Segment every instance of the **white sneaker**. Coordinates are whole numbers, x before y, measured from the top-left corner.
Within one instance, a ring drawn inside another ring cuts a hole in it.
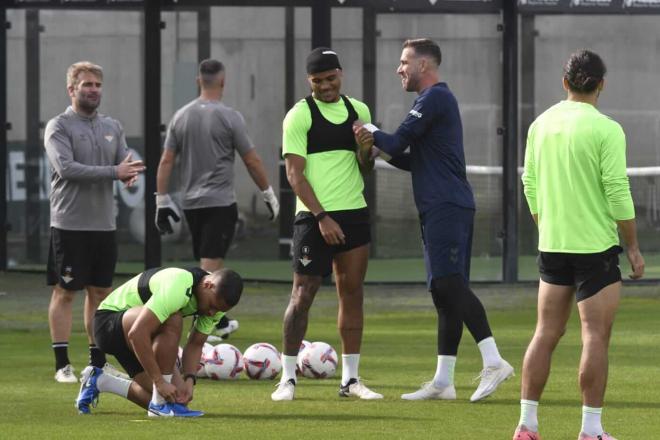
[[[212,334],[207,337],[207,342],[212,343],[221,343],[232,333],[239,329],[239,322],[234,319],[230,319],[227,326],[220,328],[215,328]]]
[[[104,373],[113,376],[127,380],[131,380],[130,376],[129,375],[118,369],[111,364],[106,362],[103,368],[102,369]],[[82,382],[82,377],[81,380]]]
[[[271,394],[271,399],[274,401],[290,401],[294,399],[295,389],[295,379],[290,379],[285,382],[280,382],[277,386],[276,391]]]
[[[484,398],[492,394],[502,382],[514,376],[514,368],[506,361],[503,359],[498,367],[486,367],[475,380],[480,379],[479,385],[477,389],[470,398],[471,402],[475,402]]]
[[[358,397],[364,400],[370,400],[383,399],[383,395],[378,393],[374,392],[368,388],[361,382],[359,378],[353,378],[345,385],[341,385],[338,393],[340,397]]]
[[[431,382],[427,382],[422,385],[420,389],[412,393],[402,394],[401,397],[404,400],[432,400],[436,399],[445,400],[456,400],[456,391],[454,385],[449,385],[441,388],[437,387]]]
[[[66,366],[57,370],[54,377],[57,382],[64,383],[77,383],[78,381],[74,373],[75,369],[73,368],[71,364],[67,364]]]

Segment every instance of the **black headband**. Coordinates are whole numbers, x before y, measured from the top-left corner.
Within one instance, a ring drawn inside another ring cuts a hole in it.
[[[311,52],[308,56],[306,65],[308,74],[312,74],[341,68],[337,54],[329,48],[325,47],[318,47]]]

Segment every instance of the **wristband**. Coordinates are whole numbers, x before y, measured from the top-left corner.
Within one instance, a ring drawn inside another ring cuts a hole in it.
[[[322,211],[315,215],[314,216],[317,222],[319,222],[325,218],[328,215],[326,211]]]
[[[183,375],[183,379],[184,381],[190,378],[193,380],[193,385],[196,385],[196,375],[194,374],[189,374],[191,373]]]

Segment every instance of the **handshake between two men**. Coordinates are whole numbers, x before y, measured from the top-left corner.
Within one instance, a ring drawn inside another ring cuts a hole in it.
[[[364,123],[358,119],[353,124],[353,130],[358,147],[358,157],[361,163],[365,163],[368,161],[374,161],[376,157],[379,157],[386,161],[391,161],[391,156],[384,152],[374,145],[374,138],[373,133],[379,130],[373,123]]]

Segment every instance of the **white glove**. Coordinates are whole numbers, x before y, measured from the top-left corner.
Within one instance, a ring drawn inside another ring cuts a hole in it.
[[[180,213],[177,207],[172,200],[169,194],[160,194],[156,193],[156,206],[155,225],[161,235],[166,234],[172,234],[173,230],[171,220],[177,223],[180,221]]]
[[[272,187],[273,186],[269,186],[266,190],[262,191],[263,200],[271,214],[269,218],[270,221],[275,221],[279,215],[280,205]]]

